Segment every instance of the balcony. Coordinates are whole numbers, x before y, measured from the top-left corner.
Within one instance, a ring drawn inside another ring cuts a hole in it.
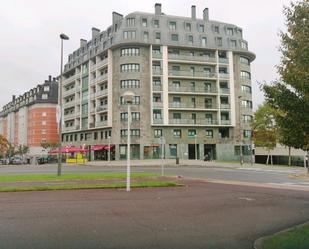
[[[220,93],[223,94],[229,94],[230,93],[230,89],[228,88],[220,88]]]
[[[68,127],[63,127],[62,130],[64,132],[70,132],[75,131],[74,126],[70,126]]]
[[[183,109],[216,109],[216,105],[212,104],[202,105],[196,105],[188,103],[176,102],[170,102],[169,104],[169,108],[178,109],[178,108]]]
[[[100,75],[96,78],[96,82],[99,83],[103,81],[106,81],[108,76],[107,72],[106,74]]]
[[[160,68],[161,69],[155,68],[153,68],[153,73],[152,71],[153,75],[162,75],[163,74],[163,70]]]
[[[170,119],[169,122],[169,124],[189,125],[218,125],[218,121],[217,120],[201,119]]]
[[[104,59],[99,61],[98,60],[96,64],[97,68],[98,69],[107,64],[108,63],[108,59],[106,58]]]
[[[89,128],[94,128],[95,127],[95,123],[89,123]]]
[[[229,73],[219,73],[219,78],[225,79],[229,79],[229,75],[230,77]]]
[[[218,76],[217,75],[216,73],[208,72],[199,71],[195,72],[188,71],[174,70],[169,70],[169,75],[170,77],[187,78],[197,78],[206,79],[204,78],[214,79]]]
[[[221,109],[230,109],[230,104],[226,103],[221,103],[220,106]]]
[[[155,59],[162,59],[162,53],[154,52],[152,52],[152,58]]]
[[[219,58],[219,63],[224,64],[228,64],[229,62],[228,58]]]
[[[75,113],[72,113],[68,114],[64,114],[64,120],[73,119],[75,118]]]
[[[63,104],[63,106],[64,108],[73,107],[75,106],[75,100],[69,102],[67,102]]]
[[[80,73],[76,73],[78,74],[75,74],[72,76],[66,79],[63,79],[62,84],[65,85],[69,83],[71,83],[75,81],[75,80],[80,78]]]
[[[153,102],[153,107],[156,108],[163,108],[163,102]]]
[[[186,61],[190,61],[206,63],[216,63],[216,59],[215,57],[201,56],[184,55],[180,54],[169,54],[168,57],[169,60]]]
[[[153,124],[163,124],[163,119],[161,118],[153,118]]]
[[[163,89],[162,90],[162,85],[153,85],[153,91],[162,91]]]
[[[68,96],[72,94],[75,94],[75,88],[75,87],[68,90],[64,90],[62,96],[64,97]]]
[[[107,111],[107,105],[102,105],[100,106],[99,106],[96,108],[97,112],[102,112]]]
[[[200,94],[215,93],[217,92],[216,88],[212,88],[196,87],[183,87],[169,86],[169,92],[186,93],[196,93]]]
[[[100,127],[107,126],[107,121],[106,120],[104,121],[99,121],[95,123],[95,127]]]
[[[96,97],[100,97],[101,96],[109,94],[108,93],[108,89],[103,89],[105,90],[101,90],[97,92],[96,93]]]
[[[221,120],[221,125],[231,125],[231,120]]]

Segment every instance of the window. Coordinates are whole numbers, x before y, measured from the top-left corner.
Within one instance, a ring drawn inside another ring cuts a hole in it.
[[[130,133],[131,131],[131,136],[140,137],[140,129],[131,129],[131,130]]]
[[[217,37],[216,39],[216,43],[218,46],[222,46],[222,38],[221,37]]]
[[[181,130],[179,129],[175,129],[174,128],[173,133],[174,138],[181,138]]]
[[[128,113],[126,112],[122,113],[120,113],[120,117],[121,121],[124,121],[128,119]]]
[[[247,93],[251,93],[251,87],[246,85],[242,85],[241,88],[242,92]]]
[[[215,26],[214,28],[214,32],[217,33],[219,33],[219,26]]]
[[[196,135],[196,130],[194,129],[189,129],[188,132],[188,137],[195,137]]]
[[[135,96],[134,95],[132,104],[135,105],[139,105],[140,103],[140,96]],[[120,97],[120,104],[122,105],[126,104],[124,98],[122,97]]]
[[[201,41],[202,45],[202,46],[206,46],[207,42],[207,38],[206,37],[202,37]]]
[[[149,37],[149,33],[146,31],[144,32],[143,33],[143,37],[144,41],[148,41]]]
[[[42,121],[42,125],[45,126],[46,125],[46,121]]]
[[[241,43],[241,47],[242,49],[246,49],[247,51],[248,47],[248,46],[246,42],[242,41]]]
[[[243,133],[243,137],[246,138],[250,138],[251,136],[251,130],[244,130]]]
[[[251,75],[250,72],[245,71],[241,71],[240,73],[240,77],[246,79],[251,79]]]
[[[174,41],[178,41],[178,34],[172,34],[171,36],[171,40]]]
[[[231,47],[235,47],[234,48],[238,45],[237,44],[236,40],[231,40]]]
[[[186,23],[185,25],[185,29],[188,31],[191,31],[191,23]]]
[[[139,55],[139,48],[125,48],[121,49],[121,56],[134,56]]]
[[[245,108],[250,108],[251,110],[252,106],[252,101],[248,100],[242,100],[241,102],[241,106]]]
[[[42,94],[42,99],[48,99],[48,94]]]
[[[139,121],[140,119],[140,112],[132,112],[131,115],[132,120],[135,121]]]
[[[126,39],[132,39],[136,38],[136,32],[134,31],[124,31],[123,34],[123,38]]]
[[[138,64],[124,64],[120,65],[120,71],[123,72],[139,72],[140,70],[140,65]]]
[[[47,113],[46,112],[42,112],[42,117],[46,117],[47,115]]]
[[[120,88],[140,88],[140,80],[134,79],[129,79],[127,80],[121,80],[120,84]]]
[[[160,42],[161,40],[161,36],[159,32],[156,32],[155,35],[155,42]]]
[[[198,31],[200,32],[204,32],[205,30],[204,29],[204,25],[200,24],[198,26]]]
[[[174,30],[176,30],[176,22],[174,21],[170,21],[169,24],[169,29]]]
[[[159,20],[154,20],[154,26],[155,28],[159,28]]]
[[[252,117],[251,115],[243,115],[242,118],[243,122],[246,123],[251,123],[253,118]]]
[[[142,25],[143,27],[147,27],[147,19],[146,18],[142,18]]]
[[[234,28],[227,28],[227,34],[231,36],[234,34],[233,29]]]
[[[162,129],[155,129],[154,132],[154,136],[155,138],[159,138],[163,136],[163,134]]]
[[[193,37],[194,36],[190,35],[188,37],[188,42],[191,46],[193,43]]]
[[[209,138],[213,138],[213,130],[206,130],[206,137]]]
[[[250,60],[248,58],[244,57],[241,56],[240,59],[240,63],[248,65],[250,65]]]
[[[50,89],[50,87],[48,86],[44,86],[44,92],[48,92]]]
[[[247,156],[250,155],[251,155],[251,146],[249,145],[243,145],[242,147],[241,145],[242,149],[242,154]],[[239,145],[235,145],[237,146],[234,146],[234,154],[235,156],[239,156],[240,154],[240,147]]]
[[[173,113],[173,119],[181,119],[181,113]]]
[[[135,18],[127,18],[127,26],[135,26]]]

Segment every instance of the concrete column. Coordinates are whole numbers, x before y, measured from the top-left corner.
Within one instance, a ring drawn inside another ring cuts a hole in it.
[[[236,125],[236,110],[235,95],[235,87],[234,76],[233,59],[233,52],[231,51],[228,52],[229,68],[229,73],[230,91],[230,100],[231,112],[230,116],[231,120],[231,124],[234,128]],[[237,111],[239,111],[238,109]]]
[[[108,51],[108,121],[107,125],[110,127],[112,127],[112,111],[113,97],[113,93],[112,89],[113,85],[112,83],[113,79],[112,75],[113,73],[113,64],[112,55],[113,57],[112,51],[110,48]]]
[[[163,75],[162,79],[163,93],[163,113],[164,111],[163,118],[163,123],[164,125],[168,125],[169,121],[168,106],[168,50],[167,46],[163,46],[162,49],[162,61]]]

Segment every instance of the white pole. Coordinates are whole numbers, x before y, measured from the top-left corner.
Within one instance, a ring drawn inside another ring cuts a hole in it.
[[[130,103],[128,103],[128,118],[127,135],[127,176],[126,191],[129,192],[130,192],[130,173],[131,175],[130,168],[130,128],[131,116]]]
[[[111,138],[109,135],[108,139],[109,145],[108,160],[110,163],[111,157],[111,152],[110,154],[111,148]]]
[[[197,136],[195,133],[195,160],[197,160]]]
[[[163,163],[164,155],[164,137],[161,137],[161,175],[164,176],[164,161]]]

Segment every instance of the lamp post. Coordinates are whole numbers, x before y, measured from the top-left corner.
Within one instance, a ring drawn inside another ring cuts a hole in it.
[[[108,145],[109,149],[108,158],[109,163],[111,159],[111,136],[109,136],[108,139]]]
[[[161,143],[161,175],[164,176],[164,161],[163,163],[164,157],[164,148],[165,140],[163,136],[160,137]]]
[[[240,165],[243,166],[243,160],[242,145],[242,136],[241,121],[241,96],[238,96],[239,108],[239,134],[240,150]]]
[[[128,118],[127,123],[128,121],[127,128],[127,174],[126,187],[126,191],[129,192],[130,192],[130,183],[131,179],[130,178],[131,174],[130,161],[130,142],[131,136],[130,132],[131,116],[131,104],[133,103],[134,93],[130,91],[126,91],[123,95],[124,100],[127,105],[128,109]]]
[[[197,160],[197,134],[194,135],[195,143],[195,160]]]
[[[61,159],[62,159],[61,155],[62,137],[62,82],[63,64],[63,40],[69,40],[69,37],[66,35],[62,33],[61,35],[60,33],[61,45],[61,62],[60,75],[58,91],[58,105],[57,112],[58,126],[59,138],[58,164],[57,175],[60,176],[61,174]]]

